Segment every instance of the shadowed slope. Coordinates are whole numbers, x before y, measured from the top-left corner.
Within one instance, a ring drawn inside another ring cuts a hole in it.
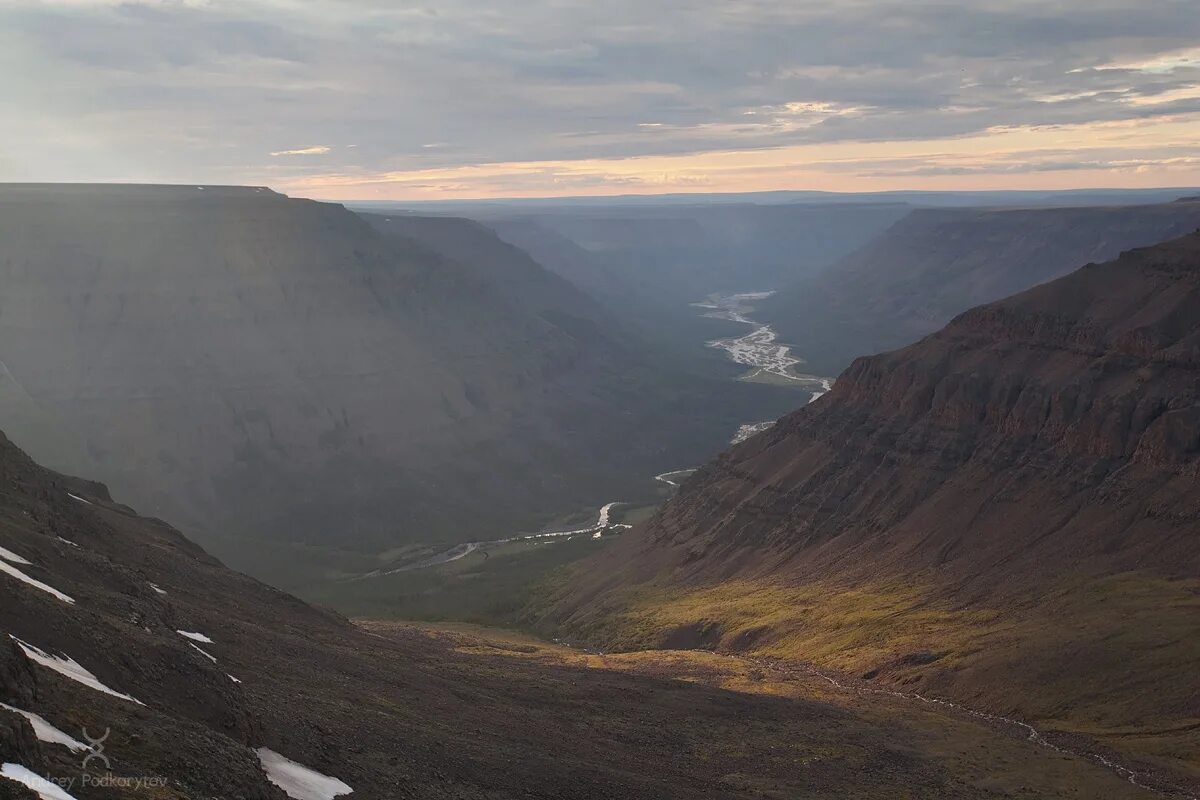
[[[670,376],[652,368],[589,298],[477,225],[471,242],[440,232],[447,219],[410,220],[424,240],[385,236],[345,208],[243,187],[11,186],[0,188],[0,418],[15,440],[55,467],[102,478],[138,506],[178,522],[258,574],[288,581],[277,551],[250,558],[239,540],[249,537],[305,546],[373,553],[404,541],[490,538],[641,490],[657,472],[712,454],[745,418],[763,414],[762,391]]]

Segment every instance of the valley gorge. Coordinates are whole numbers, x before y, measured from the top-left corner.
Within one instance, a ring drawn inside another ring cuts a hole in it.
[[[605,308],[475,223],[451,218],[410,218],[396,236],[337,205],[290,199],[258,187],[0,187],[0,274],[7,289],[0,301],[0,417],[20,443],[54,466],[103,479],[136,506],[177,522],[235,563],[283,585],[302,586],[316,569],[343,562],[352,572],[364,556],[415,541],[491,539],[542,525],[611,497],[644,495],[655,474],[717,453],[738,425],[768,408],[781,415],[794,401],[773,388],[720,380],[647,348],[615,322]],[[628,442],[618,451],[604,445],[616,438]],[[280,551],[296,562],[281,571]]]
[[[908,0],[619,2],[490,0],[0,0],[0,800],[1200,800],[1200,4],[1195,0]]]
[[[990,305],[956,310],[948,327],[903,350],[858,358],[836,379],[808,372],[837,353],[818,338],[790,338],[776,316],[793,285],[768,281],[779,262],[751,254],[723,292],[712,257],[671,292],[631,290],[577,212],[548,267],[497,234],[520,228],[509,218],[392,212],[357,213],[249,187],[9,188],[5,243],[0,427],[74,477],[49,470],[0,440],[0,724],[0,797],[41,798],[37,776],[62,776],[71,800],[143,796],[115,777],[139,777],[172,798],[750,798],[1193,798],[1196,794],[1194,703],[1194,310],[1200,250],[1194,235],[1136,251]],[[905,210],[866,208],[859,243],[843,228],[840,259],[904,256],[895,228],[1006,212]],[[1187,229],[1195,209],[1183,202],[1120,216],[1138,236]],[[587,271],[588,292],[557,270],[566,251]],[[1044,273],[1023,265],[993,279],[1026,288]],[[109,728],[103,769],[82,739]],[[964,300],[952,280],[929,295],[947,309]],[[871,312],[872,324],[903,337],[898,318]],[[253,579],[227,568],[200,545],[253,572]],[[145,221],[148,234],[130,238],[129,218]],[[988,241],[962,227],[963,247]]]

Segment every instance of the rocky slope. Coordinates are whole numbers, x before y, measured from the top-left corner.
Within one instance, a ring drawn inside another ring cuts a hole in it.
[[[1028,719],[1067,735],[1089,736],[1152,770],[1165,770],[1182,782],[1200,783],[1200,682],[1200,232],[1084,269],[1005,300],[964,312],[939,332],[906,349],[854,361],[829,394],[725,454],[696,473],[654,519],[551,593],[542,623],[611,647],[688,646],[763,653],[819,662],[889,685],[965,700],[975,706]]]
[[[1083,263],[1105,261],[1130,248],[1149,245],[1188,233],[1200,225],[1200,203],[1194,201],[1149,205],[1081,208],[917,209],[855,253],[823,271],[792,283],[758,307],[763,318],[775,324],[785,342],[793,342],[817,374],[833,374],[847,366],[854,357],[899,348],[939,329],[958,313],[981,303],[990,302],[1070,272]]]
[[[1082,791],[1127,800],[1147,797],[1097,766],[1062,758],[978,723],[833,703],[810,685],[774,677],[771,692],[726,690],[713,680],[720,666],[644,660],[595,669],[587,655],[505,640],[483,641],[392,625],[357,626],[227,569],[166,525],[113,502],[103,486],[41,469],[0,435],[0,797],[24,800],[40,796],[24,788],[32,773],[54,779],[61,793],[41,792],[52,800],[181,799],[270,800],[349,797],[353,800],[461,800],[521,798],[726,799],[770,796],[886,800],[902,797],[998,800],[1019,785],[1023,796],[1047,800]],[[289,762],[308,779],[299,787],[276,767]],[[1014,761],[1036,766],[1032,776],[1009,768]]]
[[[572,511],[642,489],[656,473],[716,451],[742,420],[762,415],[761,388],[713,385],[653,367],[587,296],[475,225],[469,244],[441,219],[408,220],[411,236],[386,236],[341,206],[289,199],[264,189],[229,187],[7,186],[0,193],[0,422],[21,445],[55,467],[99,477],[139,507],[178,522],[258,574],[282,565],[276,550],[260,549],[252,558],[238,542],[248,536],[310,547],[322,563],[332,548],[375,552],[409,539],[486,538],[538,524],[551,514]]]

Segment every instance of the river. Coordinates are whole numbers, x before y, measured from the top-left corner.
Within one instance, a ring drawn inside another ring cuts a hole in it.
[[[704,301],[692,304],[704,312],[704,316],[749,325],[753,330],[742,336],[708,341],[707,346],[725,351],[729,359],[738,364],[750,367],[750,371],[740,377],[741,380],[793,385],[810,392],[810,403],[827,393],[832,388],[833,379],[796,371],[796,367],[804,363],[803,359],[793,355],[790,346],[779,343],[777,333],[770,326],[750,318],[755,302],[771,296],[774,291],[763,291],[711,296]],[[736,444],[774,425],[772,420],[742,424],[733,436],[730,444]]]
[[[355,577],[354,580],[379,577],[451,563],[467,556],[476,551],[490,547],[508,543],[526,541],[536,543],[583,534],[591,534],[593,538],[601,538],[605,532],[630,528],[630,524],[611,522],[611,511],[616,506],[623,504],[619,501],[612,501],[600,508],[596,521],[587,527],[562,530],[547,531],[504,538],[495,540],[461,543],[424,558],[395,568],[375,570]],[[674,475],[691,471],[691,469],[665,474]]]
[[[810,403],[832,389],[833,379],[798,372],[795,367],[805,362],[792,354],[789,346],[778,342],[776,333],[770,326],[751,319],[754,302],[770,296],[772,291],[710,296],[707,300],[692,304],[702,310],[704,316],[749,325],[753,329],[745,336],[708,341],[707,346],[725,351],[731,361],[752,368],[741,380],[766,382],[793,386],[810,392]],[[487,541],[461,543],[399,567],[377,570],[358,576],[359,579],[378,577],[451,563],[480,550],[486,554],[489,547],[520,541],[549,541],[584,534],[600,539],[608,531],[630,528],[628,524],[611,522],[611,509],[622,503],[613,501],[601,507],[594,523],[585,528],[551,531]],[[774,425],[774,420],[741,424],[730,440],[730,444],[737,444]],[[654,480],[676,487],[695,469],[685,468],[657,475]]]

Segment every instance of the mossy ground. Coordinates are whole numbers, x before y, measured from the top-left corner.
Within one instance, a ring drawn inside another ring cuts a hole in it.
[[[994,606],[960,603],[931,583],[899,582],[846,586],[823,582],[792,586],[777,583],[741,581],[684,589],[638,588],[621,597],[619,611],[610,607],[569,626],[572,636],[616,650],[638,651],[693,639],[685,646],[814,664],[887,684],[957,699],[978,708],[1028,720],[1047,730],[1081,735],[1127,758],[1195,780],[1200,778],[1200,707],[1196,675],[1200,673],[1200,581],[1172,581],[1136,572],[1099,579],[1065,578],[1037,594],[999,599]]]
[[[305,599],[325,605],[351,616],[366,616],[385,619],[454,620],[486,624],[510,624],[527,602],[532,588],[555,570],[593,554],[611,542],[593,539],[589,534],[575,536],[566,541],[550,540],[512,542],[476,551],[459,560],[429,568],[412,570],[366,579],[325,581],[302,593]]]
[[[970,718],[885,697],[868,698],[836,689],[818,678],[770,670],[753,658],[721,656],[697,651],[643,651],[601,654],[549,643],[521,632],[461,624],[419,624],[429,635],[452,640],[457,651],[478,658],[481,668],[504,669],[503,663],[535,663],[550,669],[583,669],[597,676],[620,672],[648,679],[680,681],[745,696],[764,696],[828,709],[818,724],[799,736],[781,737],[779,729],[747,720],[736,736],[706,737],[687,729],[698,720],[682,717],[674,734],[693,757],[710,762],[745,762],[769,757],[817,775],[832,770],[867,774],[892,770],[893,782],[880,794],[889,798],[923,797],[907,788],[900,762],[925,763],[953,778],[952,797],[1089,798],[1153,798],[1087,759],[1065,756],[1028,742],[1023,736]],[[762,773],[739,772],[726,775],[728,789],[764,797],[797,797],[781,791],[778,783]],[[874,791],[847,777],[845,797],[872,797]],[[359,624],[378,633],[408,627],[405,623],[364,621]],[[892,768],[877,761],[880,748],[899,759]]]

